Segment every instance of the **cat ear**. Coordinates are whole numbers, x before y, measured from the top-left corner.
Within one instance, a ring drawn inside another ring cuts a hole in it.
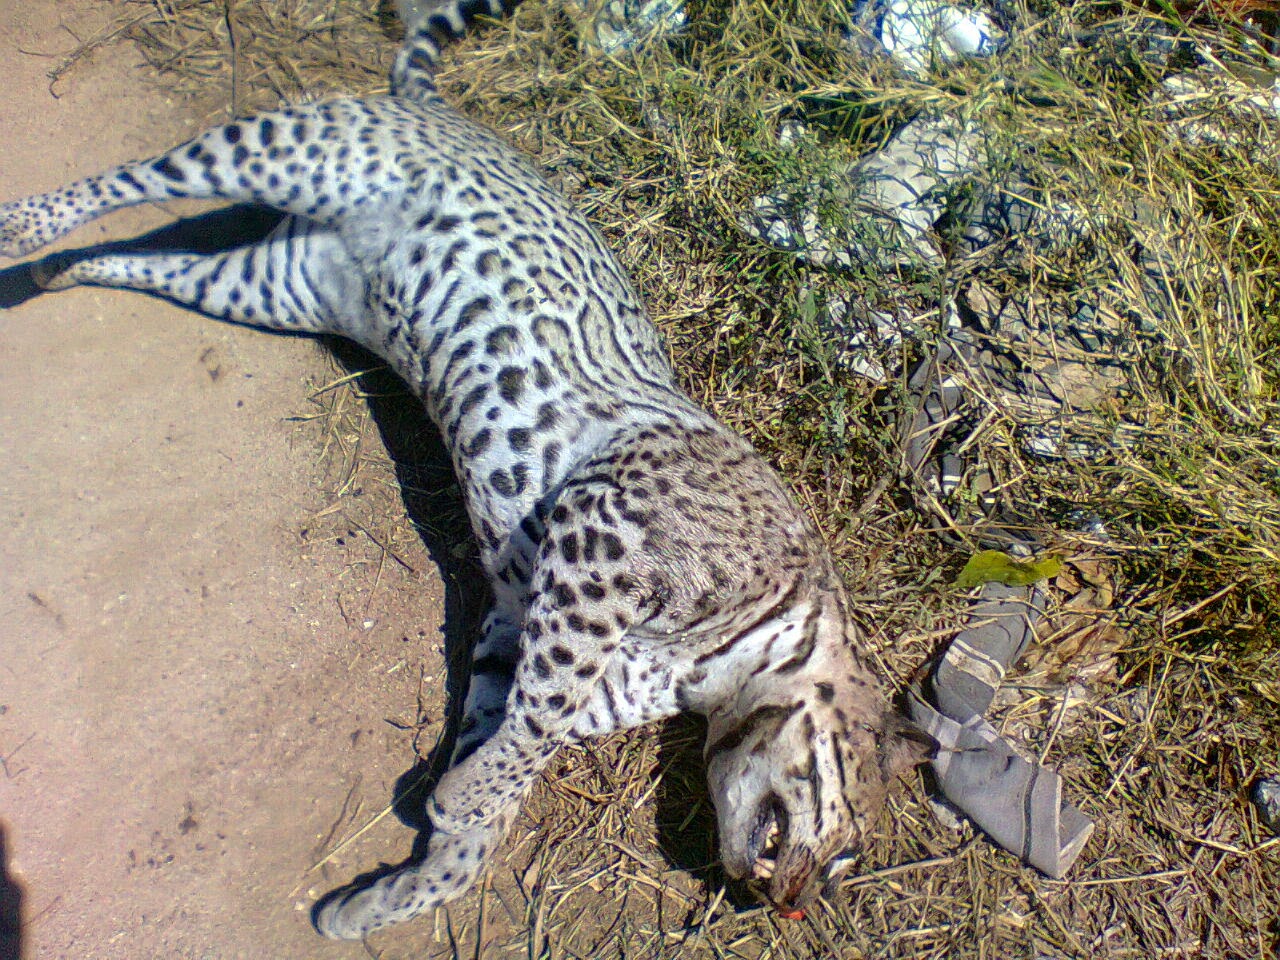
[[[888,783],[921,763],[934,758],[940,746],[935,739],[893,708],[885,713],[879,748],[879,762],[884,781]]]

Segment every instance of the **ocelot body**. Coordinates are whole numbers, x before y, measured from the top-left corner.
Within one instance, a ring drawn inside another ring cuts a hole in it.
[[[0,208],[0,252],[26,255],[94,217],[129,204],[180,197],[222,198],[270,206],[285,216],[262,241],[214,255],[91,250],[51,256],[31,266],[45,289],[92,283],[152,292],[221,319],[277,330],[340,334],[384,357],[422,399],[449,448],[496,600],[478,639],[459,742],[427,809],[433,826],[426,857],[367,887],[338,890],[317,905],[315,924],[328,936],[356,938],[456,898],[474,883],[506,832],[536,776],[562,744],[691,710],[708,716],[708,774],[725,867],[735,877],[760,876],[780,910],[800,909],[843,872],[895,774],[923,757],[929,745],[893,712],[859,654],[861,638],[827,551],[772,469],[744,442],[690,400],[675,384],[661,342],[624,273],[592,227],[521,157],[495,135],[467,121],[438,96],[430,79],[441,44],[462,31],[471,13],[500,14],[498,1],[401,6],[408,30],[388,96],[289,108],[218,127],[158,157]]]

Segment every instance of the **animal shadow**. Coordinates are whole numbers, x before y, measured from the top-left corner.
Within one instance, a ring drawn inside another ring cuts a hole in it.
[[[489,602],[489,588],[479,564],[473,559],[473,542],[464,502],[447,452],[421,402],[409,392],[407,386],[374,355],[339,337],[324,340],[341,367],[357,375],[356,387],[364,397],[395,470],[402,500],[408,515],[439,571],[445,592],[444,643],[446,666],[447,721],[445,734],[428,757],[420,759],[396,781],[395,813],[404,824],[421,832],[430,829],[425,816],[425,802],[447,766],[469,680],[471,652]],[[415,855],[425,855],[426,833],[415,843]]]
[[[488,588],[471,548],[471,534],[462,498],[446,451],[422,404],[380,359],[348,341],[335,337],[322,337],[323,342],[346,372],[356,375],[355,384],[366,402],[395,470],[404,506],[441,576],[445,591],[444,641],[447,672],[448,721],[445,735],[428,757],[419,760],[397,780],[395,811],[404,824],[423,832],[415,846],[415,856],[425,853],[426,834],[425,801],[447,765],[469,677],[470,652],[489,599]],[[61,266],[104,254],[134,254],[162,252],[208,255],[232,250],[263,240],[284,216],[277,211],[252,205],[236,205],[196,216],[184,218],[139,237],[57,253]],[[0,271],[0,309],[15,307],[44,292],[34,280],[29,262]],[[269,331],[277,336],[301,335]]]
[[[22,913],[24,894],[22,886],[9,872],[9,861],[5,825],[0,821],[0,960],[20,960],[23,954],[22,935]]]
[[[659,848],[670,865],[688,873],[704,886],[703,900],[709,900],[721,888],[725,889],[727,902],[741,911],[760,908],[760,896],[747,883],[731,880],[720,864],[716,813],[709,795],[703,751],[706,735],[706,722],[700,715],[684,714],[663,722],[658,735],[658,770],[661,778],[655,794],[655,823]]]

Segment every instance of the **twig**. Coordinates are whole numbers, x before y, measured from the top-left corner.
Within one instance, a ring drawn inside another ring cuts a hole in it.
[[[9,753],[4,755],[0,755],[0,770],[3,770],[6,779],[12,779],[17,775],[11,772],[8,763],[24,747],[34,739],[36,733],[32,733]]]
[[[224,22],[227,30],[230,52],[231,94],[231,114],[233,118],[241,117],[240,104],[240,58],[239,53],[240,45],[234,16],[232,8],[235,0],[224,0],[223,6]]]

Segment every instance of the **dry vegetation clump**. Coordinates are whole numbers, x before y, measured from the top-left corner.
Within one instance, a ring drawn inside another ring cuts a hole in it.
[[[1067,428],[1092,442],[1089,455],[1046,460],[1027,453],[1025,411],[972,383],[978,427],[963,439],[963,455],[996,477],[998,504],[1070,562],[1054,586],[1068,614],[1003,699],[1002,728],[1065,775],[1069,796],[1097,821],[1098,829],[1069,882],[1048,881],[982,839],[938,822],[918,781],[897,792],[843,901],[789,923],[722,888],[698,759],[700,732],[691,721],[633,732],[563,753],[538,790],[490,883],[437,919],[441,954],[487,947],[486,955],[680,957],[1273,957],[1280,941],[1280,840],[1266,836],[1246,798],[1252,781],[1280,766],[1280,468],[1280,119],[1259,114],[1223,75],[1269,84],[1277,64],[1207,8],[1186,23],[1169,6],[1077,3],[1025,9],[1002,56],[956,65],[922,83],[850,50],[845,7],[831,0],[694,0],[686,30],[608,60],[583,56],[566,2],[530,0],[507,21],[479,29],[449,51],[439,82],[450,100],[533,155],[606,235],[646,297],[686,388],[771,458],[823,529],[857,599],[881,673],[896,687],[960,624],[966,600],[946,586],[984,533],[973,491],[964,485],[934,509],[903,467],[901,424],[914,407],[905,376],[939,339],[948,306],[979,284],[1001,299],[1040,309],[1085,299],[1107,334],[1091,358],[1069,343],[1008,343],[997,325],[981,331],[987,345],[1024,363],[1102,359],[1124,372],[1122,388],[1102,395]],[[1071,208],[1085,227],[1070,242],[1048,247],[1013,237],[981,252],[910,270],[823,270],[753,240],[738,225],[743,210],[774,185],[832,175],[926,111],[960,118],[986,130],[991,188],[1014,169],[1040,209]],[[394,18],[358,0],[132,0],[123,13],[164,83],[226,114],[308,98],[380,91],[398,38]],[[357,396],[324,390],[343,490],[387,490],[382,500],[336,498],[336,505],[390,545],[411,533],[394,501],[397,479]],[[820,321],[824,305],[839,299],[893,306],[912,320],[881,385],[849,372],[845,348]],[[1196,50],[1221,66],[1214,81],[1161,92],[1167,75],[1192,68]],[[1149,45],[1151,9],[1183,45],[1172,56]],[[448,486],[438,471],[416,482],[400,463],[408,500]],[[778,127],[797,118],[810,133],[783,146]],[[377,938],[378,957],[398,957],[393,933]],[[422,522],[439,522],[434,499],[412,512]]]

